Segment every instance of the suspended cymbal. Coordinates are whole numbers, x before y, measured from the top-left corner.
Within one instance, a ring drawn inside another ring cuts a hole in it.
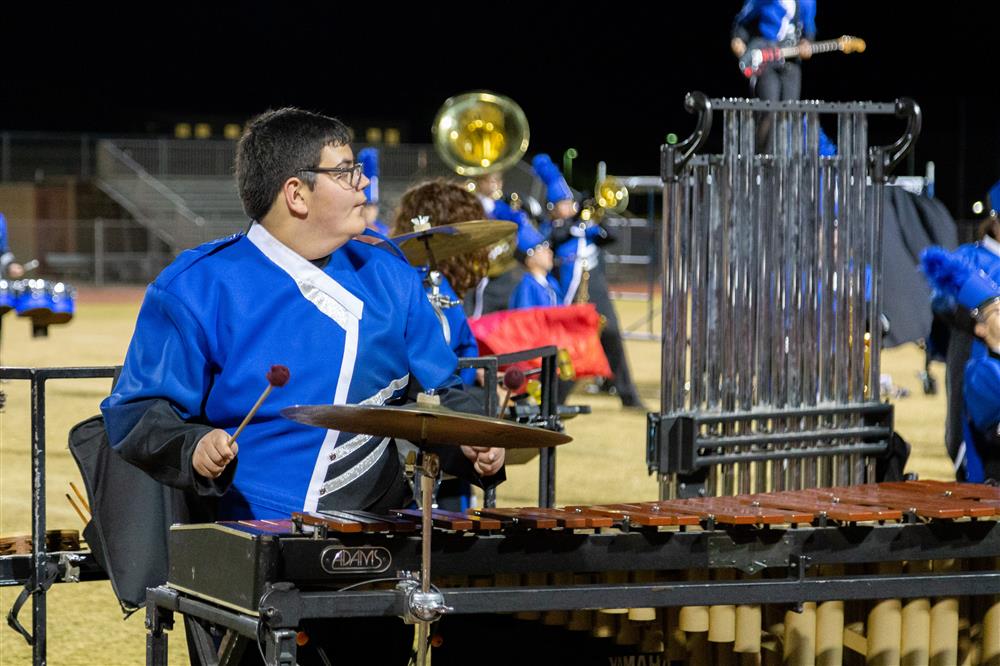
[[[516,234],[517,226],[514,222],[494,220],[476,220],[429,228],[425,230],[395,236],[391,239],[399,246],[411,264],[421,266],[431,263],[431,255],[437,261],[469,253],[491,245]]]
[[[456,446],[464,445],[509,448],[546,448],[573,441],[565,434],[503,420],[457,412],[442,407],[423,405],[409,405],[401,407],[382,407],[362,405],[300,405],[282,409],[281,414],[286,418],[304,424],[346,432],[404,439],[416,443],[425,441],[429,444]]]

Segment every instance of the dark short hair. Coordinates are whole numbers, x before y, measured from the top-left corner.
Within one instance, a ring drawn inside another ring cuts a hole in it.
[[[266,215],[287,179],[297,175],[300,169],[317,165],[324,147],[349,145],[352,138],[350,129],[337,119],[291,107],[269,110],[249,120],[237,147],[235,162],[235,171],[239,193],[245,212],[252,219],[259,220]],[[315,173],[301,173],[302,178],[311,189],[315,183]]]

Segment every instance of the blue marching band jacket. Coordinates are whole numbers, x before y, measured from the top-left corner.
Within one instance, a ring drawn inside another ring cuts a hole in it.
[[[120,379],[102,406],[111,445],[141,466],[160,454],[175,462],[178,477],[190,476],[190,456],[198,439],[213,426],[233,433],[266,385],[265,373],[275,363],[290,369],[289,383],[273,391],[239,438],[239,456],[217,481],[231,486],[219,490],[219,518],[286,518],[291,511],[365,507],[398,473],[397,450],[390,439],[304,426],[280,416],[281,408],[298,404],[350,404],[381,405],[401,402],[412,382],[422,387],[441,389],[458,386],[455,353],[449,348],[417,272],[393,253],[353,240],[333,253],[322,268],[296,254],[255,222],[247,233],[201,245],[180,255],[147,290]],[[165,401],[178,419],[201,430],[187,438],[183,454],[144,450],[135,437],[151,414],[162,414]],[[458,475],[476,477],[461,453],[442,465]]]
[[[963,442],[956,459],[963,479],[972,482],[982,482],[988,479],[1000,480],[1000,350],[988,348],[981,339],[976,339],[965,367],[963,382]],[[988,237],[978,242],[961,246],[953,252],[931,247],[921,255],[922,266],[934,289],[932,300],[934,309],[939,312],[952,311],[960,307],[971,310],[994,298],[1000,298],[1000,243]]]

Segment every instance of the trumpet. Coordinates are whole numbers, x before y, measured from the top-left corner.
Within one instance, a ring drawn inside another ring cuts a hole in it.
[[[628,189],[619,183],[615,177],[607,175],[607,170],[605,162],[601,161],[598,165],[597,181],[595,187],[595,201],[601,211],[611,211],[618,214],[623,213],[627,208],[629,201]]]

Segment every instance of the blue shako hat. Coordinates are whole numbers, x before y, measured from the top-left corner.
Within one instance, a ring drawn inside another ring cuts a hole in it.
[[[987,274],[970,263],[962,257],[937,246],[931,246],[923,251],[920,258],[921,268],[933,289],[955,299],[957,303],[970,310],[974,310],[1000,297],[1000,287]]]
[[[553,162],[548,154],[537,154],[532,161],[532,166],[535,173],[546,184],[546,197],[548,202],[553,204],[563,200],[574,200],[573,193],[559,169]]]
[[[364,191],[365,196],[370,204],[379,204],[379,155],[378,148],[368,147],[359,151],[357,157],[357,161],[361,163],[363,172],[370,182]]]
[[[987,197],[987,202],[990,210],[995,213],[1000,214],[1000,181],[998,181],[988,190]]]
[[[547,243],[545,237],[529,222],[519,225],[517,232],[517,239],[516,256],[522,260],[537,247]]]

